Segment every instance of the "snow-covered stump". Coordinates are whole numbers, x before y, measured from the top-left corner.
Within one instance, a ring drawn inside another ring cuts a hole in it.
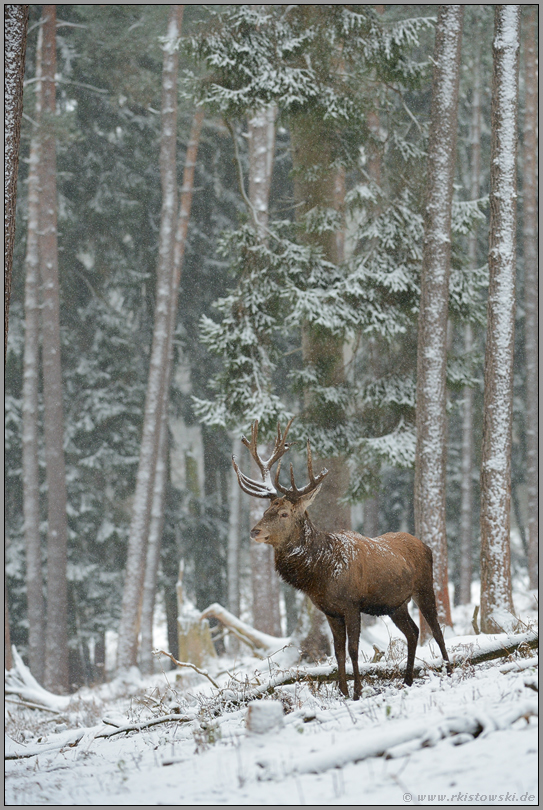
[[[209,660],[217,657],[211,636],[209,622],[205,619],[201,620],[198,614],[197,616],[178,616],[178,636],[179,656],[180,660],[191,663],[199,667],[204,666]]]
[[[282,704],[278,701],[266,700],[256,700],[249,703],[246,719],[246,726],[249,733],[258,735],[282,728],[284,724],[284,713]]]
[[[198,667],[202,667],[211,659],[215,659],[217,655],[213,643],[208,620],[188,602],[183,597],[182,581],[183,571],[183,563],[181,562],[179,570],[179,578],[176,586],[178,609],[177,625],[178,629],[178,645],[180,661],[190,663]]]

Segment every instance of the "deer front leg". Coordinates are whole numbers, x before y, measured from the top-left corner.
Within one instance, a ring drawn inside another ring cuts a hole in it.
[[[338,667],[338,687],[340,691],[345,697],[349,697],[346,675],[345,663],[346,661],[346,629],[344,619],[327,616],[328,621],[333,635],[334,649]]]
[[[348,642],[348,650],[352,663],[354,679],[354,687],[353,700],[358,700],[362,691],[362,685],[359,670],[358,658],[359,646],[360,626],[361,622],[360,617],[360,613],[357,607],[346,616],[346,626]]]

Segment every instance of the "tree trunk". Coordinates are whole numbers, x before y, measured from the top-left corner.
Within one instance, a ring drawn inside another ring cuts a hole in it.
[[[524,277],[524,293],[525,315],[524,327],[526,366],[526,435],[527,453],[526,476],[528,495],[528,568],[530,588],[538,588],[538,240],[537,184],[538,67],[536,44],[537,17],[538,13],[536,5],[530,5],[526,18],[526,30],[524,51],[525,71],[525,90],[526,94],[524,128],[523,215]]]
[[[240,613],[240,595],[239,578],[240,556],[240,517],[241,491],[236,475],[232,469],[231,476],[229,511],[228,544],[227,551],[227,576],[228,598],[228,610],[238,618]],[[239,438],[234,438],[232,442],[232,455],[239,459],[241,453],[242,445]]]
[[[28,221],[26,254],[25,309],[25,336],[23,366],[23,395],[22,409],[23,431],[22,439],[24,528],[26,559],[26,577],[29,668],[36,680],[43,684],[45,669],[45,624],[40,527],[39,467],[38,454],[38,406],[40,309],[39,302],[39,183],[41,100],[41,65],[43,41],[43,31],[39,29],[36,58],[36,102],[35,119],[37,127],[31,138],[28,183]]]
[[[279,580],[276,572],[273,548],[269,545],[251,540],[250,548],[252,595],[253,626],[258,630],[273,636],[281,636],[281,621],[279,603]],[[250,520],[251,528],[261,520],[264,510],[269,506],[269,502],[253,497],[250,501]],[[251,459],[251,472],[250,477],[256,480],[260,479],[260,472],[255,462]],[[267,448],[261,455],[266,456]]]
[[[141,446],[128,548],[117,656],[117,669],[121,670],[136,665],[142,592],[145,572],[146,550],[152,501],[169,352],[168,326],[174,274],[174,241],[177,204],[176,197],[176,162],[178,39],[180,34],[184,5],[171,5],[170,10],[167,35],[163,48],[164,54],[162,85],[160,166],[162,191],[162,203],[154,326]]]
[[[341,172],[331,172],[333,134],[328,124],[309,114],[292,120],[290,130],[293,166],[295,175],[294,189],[297,217],[301,222],[308,212],[317,207],[340,209],[344,198],[344,179]],[[335,532],[351,529],[351,511],[349,506],[339,502],[347,490],[349,482],[348,466],[342,456],[324,458],[315,453],[313,459],[314,470],[319,471],[324,465],[329,471],[325,485],[311,508],[311,517],[320,529]],[[342,385],[345,380],[344,341],[326,330],[313,328],[310,324],[302,324],[302,349],[304,365],[312,366],[319,370],[321,384],[325,386]],[[305,639],[299,643],[315,661],[330,652],[325,615],[308,604],[306,599],[302,608],[302,615],[307,611],[309,622]],[[308,422],[328,432],[340,427],[344,417],[342,409],[331,406],[319,407],[309,391],[304,396],[304,409]],[[342,233],[326,232],[322,234],[306,234],[307,243],[317,244],[322,250],[325,259],[337,265],[343,259],[344,241]]]
[[[150,521],[149,537],[143,589],[141,628],[141,664],[143,672],[153,673],[153,624],[157,577],[159,565],[162,540],[165,491],[167,480],[168,415],[169,395],[173,363],[173,338],[177,314],[178,294],[188,230],[194,183],[194,172],[204,113],[202,109],[195,112],[188,141],[173,255],[173,278],[170,299],[167,331],[168,335],[168,346],[159,438],[159,448],[156,463]]]
[[[42,311],[42,343],[45,445],[48,517],[47,560],[47,598],[45,686],[51,691],[65,692],[68,688],[67,604],[67,501],[64,450],[64,427],[61,367],[59,279],[58,270],[56,166],[56,142],[53,123],[56,112],[56,5],[43,5],[43,39],[41,101],[42,109],[40,171],[40,242],[39,246],[43,304]]]
[[[15,217],[17,193],[17,181],[19,157],[20,129],[22,114],[24,69],[25,63],[28,14],[29,8],[28,4],[5,4],[4,9],[4,33],[5,53],[4,58],[5,80],[5,132],[4,137],[5,151],[5,309],[4,330],[6,363],[13,253],[15,232]],[[8,671],[12,666],[7,588],[5,595],[5,667]]]
[[[148,675],[153,673],[154,669],[153,648],[153,631],[156,585],[159,566],[162,535],[164,523],[164,505],[165,485],[167,477],[167,454],[168,418],[167,402],[163,403],[159,441],[159,447],[154,479],[153,501],[151,511],[143,590],[141,618],[140,668],[143,673]]]
[[[331,133],[328,125],[309,114],[293,120],[291,126],[292,157],[295,175],[294,192],[298,219],[302,221],[305,214],[318,207],[333,208],[338,206],[340,184],[337,174],[328,170],[332,159]],[[332,531],[350,530],[351,526],[350,507],[338,502],[346,493],[349,482],[348,468],[342,456],[322,458],[315,453],[313,463],[316,471],[325,465],[330,473],[322,490],[311,508],[311,516],[320,529]],[[302,328],[302,348],[304,364],[319,369],[320,383],[324,386],[342,385],[345,379],[343,339],[323,329],[304,324]],[[343,412],[341,408],[329,405],[325,408],[319,406],[308,391],[304,403],[306,415],[309,422],[331,433],[343,423]],[[326,260],[336,264],[341,260],[342,240],[337,238],[337,234],[328,231],[323,234],[307,234],[305,238],[310,243],[318,245],[322,250]]]
[[[379,495],[375,495],[372,497],[367,499],[364,503],[364,513],[363,522],[364,532],[367,537],[373,538],[379,536]]]
[[[455,604],[469,604],[471,600],[473,513],[473,487],[472,482],[473,460],[473,389],[466,385],[463,390],[461,481],[460,548],[458,591],[455,595]],[[472,350],[472,331],[470,323],[464,326],[464,348],[466,355]]]
[[[513,612],[510,560],[511,451],[516,252],[516,175],[519,41],[520,27],[520,5],[496,5],[495,10],[495,27],[493,47],[494,68],[492,89],[489,266],[488,316],[485,361],[482,458],[481,467],[481,631],[498,632]]]
[[[463,12],[461,5],[439,5],[434,54],[434,70],[427,172],[428,180],[425,214],[417,358],[417,398],[416,415],[417,441],[415,465],[415,520],[417,536],[432,549],[434,582],[440,624],[452,625],[448,589],[447,549],[445,510],[446,436],[446,379],[447,325],[451,240],[451,214],[456,147],[458,90]]]
[[[455,594],[457,604],[467,604],[471,602],[472,560],[473,514],[473,483],[472,479],[473,467],[473,389],[469,386],[464,386],[463,393],[462,446],[461,469],[460,555],[458,594]],[[471,136],[471,186],[470,195],[472,200],[478,200],[480,193],[481,155],[481,99],[480,76],[480,53],[477,41],[473,67],[474,73]],[[475,270],[478,264],[477,247],[477,231],[475,225],[469,235],[468,250],[470,269]],[[473,342],[472,327],[468,322],[464,329],[464,349],[467,356],[471,352]]]
[[[25,4],[5,4],[4,9],[4,33],[5,53],[4,58],[5,80],[5,132],[4,136],[5,150],[5,357],[6,357],[13,255],[15,232],[15,221],[20,134],[23,104],[23,82],[24,78],[29,5]]]
[[[249,116],[248,127],[249,167],[249,198],[254,222],[261,240],[266,242],[269,217],[269,200],[275,145],[275,121],[276,111],[274,106],[255,111]],[[271,546],[251,541],[250,547],[253,617],[254,628],[275,636],[281,636],[281,622],[279,602],[280,589],[278,576],[275,570],[274,553]],[[264,510],[262,501],[252,497],[250,507],[251,526],[255,525],[260,519]],[[253,460],[251,476],[258,480],[260,473]]]

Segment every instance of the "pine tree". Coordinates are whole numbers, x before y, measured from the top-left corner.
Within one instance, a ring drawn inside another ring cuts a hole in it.
[[[428,156],[427,187],[421,281],[421,300],[419,316],[417,360],[417,446],[415,462],[415,532],[433,551],[434,584],[440,622],[452,625],[449,603],[445,514],[446,392],[447,318],[448,314],[452,199],[456,146],[458,92],[463,13],[462,6],[439,6],[434,55],[434,75]]]
[[[28,4],[5,4],[5,142],[6,146],[5,161],[5,337],[5,359],[7,350],[7,337],[12,267],[15,232],[15,212],[16,208],[20,134],[23,103],[23,83],[25,68],[26,44],[29,8]]]
[[[474,404],[473,389],[471,384],[463,387],[461,484],[460,550],[459,577],[458,587],[455,591],[455,604],[471,603],[473,514],[473,456]],[[471,181],[470,196],[473,201],[480,197],[481,167],[481,82],[480,41],[474,41],[472,115],[470,137],[470,159]],[[478,266],[477,243],[477,230],[475,226],[468,236],[468,251],[470,266],[474,272]],[[473,326],[469,322],[464,325],[464,350],[467,357],[473,352]],[[480,32],[480,24],[475,30]]]
[[[37,44],[36,67],[36,106],[34,117],[37,130],[32,134],[29,159],[28,188],[28,227],[25,262],[26,266],[25,297],[25,338],[23,368],[23,400],[22,405],[23,427],[22,441],[23,461],[23,493],[27,599],[29,664],[31,672],[39,682],[43,682],[45,667],[45,608],[43,592],[42,555],[40,531],[39,416],[38,411],[39,389],[40,314],[39,303],[39,182],[41,103],[41,55],[43,38],[41,25]]]
[[[513,610],[510,563],[511,440],[516,248],[516,167],[517,145],[518,69],[520,27],[520,7],[516,5],[496,5],[493,49],[494,66],[492,92],[492,131],[490,209],[488,319],[485,358],[485,379],[481,473],[481,631],[498,632],[509,624]]]
[[[538,581],[538,266],[537,223],[537,141],[538,75],[536,42],[535,38],[538,15],[537,6],[528,6],[528,12],[525,19],[524,70],[526,96],[524,126],[523,210],[524,286],[524,304],[525,312],[524,329],[526,364],[526,474],[528,494],[528,569],[530,588],[536,588]]]
[[[61,365],[59,277],[58,270],[56,159],[56,140],[54,132],[54,120],[56,113],[56,5],[43,6],[43,44],[41,94],[42,116],[42,130],[40,161],[40,241],[39,248],[43,306],[42,311],[42,349],[44,404],[44,424],[47,494],[48,533],[47,538],[47,611],[45,648],[45,686],[52,691],[66,691],[69,685],[67,612],[68,608],[67,579],[67,547],[68,539],[66,479],[64,449],[64,416]]]

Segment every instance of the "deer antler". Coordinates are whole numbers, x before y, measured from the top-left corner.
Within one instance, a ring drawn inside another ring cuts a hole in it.
[[[232,461],[241,489],[248,494],[254,497],[267,498],[273,498],[278,494],[271,480],[271,468],[288,450],[293,443],[286,443],[286,438],[293,420],[293,417],[288,423],[283,434],[278,423],[274,449],[268,461],[263,461],[258,454],[257,446],[258,432],[258,419],[253,424],[251,430],[251,442],[244,435],[241,441],[248,448],[262,475],[262,482],[256,481],[245,476],[239,468],[233,455]]]
[[[320,484],[329,471],[325,468],[315,477],[313,470],[312,456],[309,439],[307,445],[307,463],[308,467],[309,483],[301,489],[297,488],[295,483],[293,466],[291,462],[290,469],[291,489],[287,489],[279,483],[280,463],[277,468],[275,478],[275,486],[278,491],[287,497],[288,500],[295,503],[308,494],[314,491]]]

